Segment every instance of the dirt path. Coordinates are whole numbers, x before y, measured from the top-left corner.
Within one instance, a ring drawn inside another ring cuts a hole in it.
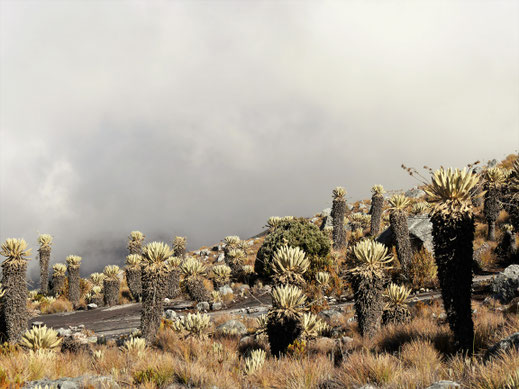
[[[100,308],[92,310],[43,315],[33,317],[29,323],[40,322],[48,326],[55,328],[84,325],[86,329],[93,331],[98,336],[104,336],[109,339],[132,331],[140,326],[140,317],[141,303],[133,303],[109,308]],[[270,306],[270,298],[268,294],[260,296],[254,296],[239,302],[228,308],[220,311],[213,311],[209,313],[212,317],[224,315],[241,315],[254,317],[266,312]],[[177,301],[165,306],[165,309],[172,309],[179,314],[192,311],[194,303],[190,301]],[[481,294],[481,285],[494,275],[474,276],[474,292],[473,296],[475,300],[483,298],[485,294]],[[419,301],[426,301],[440,298],[440,292],[429,292],[415,295],[410,298],[410,303],[413,304]],[[349,301],[331,305],[331,309],[345,308],[354,304]]]

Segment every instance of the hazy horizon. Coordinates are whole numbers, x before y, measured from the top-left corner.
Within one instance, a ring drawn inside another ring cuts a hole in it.
[[[207,2],[149,2],[0,1],[0,238],[25,237],[36,257],[38,233],[51,233],[55,239],[51,263],[62,262],[68,254],[82,255],[84,272],[124,261],[126,238],[131,230],[141,230],[149,240],[172,240],[173,235],[187,236],[190,249],[216,242],[233,233],[247,238],[261,231],[269,215],[310,216],[331,205],[331,191],[338,184],[347,188],[349,201],[367,198],[372,185],[381,184],[389,190],[407,189],[418,184],[399,167],[403,163],[413,167],[463,166],[476,160],[502,159],[519,148],[519,3],[511,1],[393,2],[384,3],[350,2],[229,1]],[[36,275],[37,261],[33,259],[28,267],[32,276]]]

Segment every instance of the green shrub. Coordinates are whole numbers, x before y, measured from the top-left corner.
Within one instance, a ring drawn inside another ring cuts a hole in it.
[[[298,247],[302,249],[310,260],[312,265],[318,258],[327,256],[330,251],[330,241],[326,234],[320,231],[318,227],[303,218],[280,221],[275,228],[271,229],[259,250],[256,259],[254,269],[257,274],[262,277],[270,277],[272,273],[272,267],[271,263],[275,252],[282,246],[286,244],[292,247]]]

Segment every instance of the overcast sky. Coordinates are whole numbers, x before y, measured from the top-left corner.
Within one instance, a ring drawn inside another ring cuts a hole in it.
[[[442,165],[460,167],[477,159],[501,158],[519,148],[519,1],[392,1],[382,2],[174,1],[1,1],[0,29],[0,239],[23,236],[36,250],[38,233],[50,233],[56,237],[52,262],[61,261],[69,254],[83,255],[85,271],[110,263],[123,263],[127,233],[138,228],[151,239],[171,239],[173,235],[186,235],[192,249],[235,233],[245,238],[259,232],[270,215],[310,216],[330,205],[333,186],[346,186],[350,201],[367,197],[372,184],[382,184],[389,189],[404,189],[417,184],[399,168],[402,163],[417,167]],[[34,273],[38,261],[32,261],[30,269]]]

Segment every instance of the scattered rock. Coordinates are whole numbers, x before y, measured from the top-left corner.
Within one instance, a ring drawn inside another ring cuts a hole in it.
[[[495,344],[489,349],[485,355],[485,359],[495,356],[502,352],[507,351],[513,348],[519,349],[519,332],[517,332],[500,341]]]
[[[59,336],[64,337],[68,337],[72,336],[73,333],[71,329],[59,328],[56,330]]]
[[[198,303],[196,307],[198,311],[208,311],[210,310],[210,306],[208,302],[205,301],[203,302]]]
[[[167,309],[164,314],[164,317],[169,320],[173,320],[177,318],[177,314],[174,310],[170,309]]]
[[[244,324],[239,321],[235,320],[230,320],[216,327],[216,332],[219,333],[226,335],[243,335],[247,333],[247,330]]]
[[[501,273],[496,276],[493,281],[492,286],[492,291],[501,302],[505,304],[509,302],[516,297],[519,297],[519,265],[510,265]]]
[[[415,251],[419,251],[423,245],[430,253],[434,252],[432,233],[432,224],[428,216],[410,216],[408,219],[408,227],[412,245]],[[390,226],[378,236],[377,241],[384,244],[389,247],[395,246],[394,235]]]
[[[330,309],[328,310],[324,310],[319,313],[320,316],[327,319],[332,320],[340,319],[342,317],[342,313],[334,309]]]
[[[227,285],[225,285],[219,288],[220,295],[224,296],[228,294],[233,294],[233,291],[231,287]]]
[[[32,324],[33,327],[37,327],[45,325],[44,324],[44,322],[40,321],[34,321]]]
[[[445,380],[441,380],[432,384],[432,385],[426,388],[427,389],[452,389],[461,387],[460,384],[457,383],[452,381]]]
[[[211,307],[213,311],[220,310],[221,310],[223,306],[221,302],[214,302]]]
[[[172,301],[168,298],[164,298],[164,304],[170,304],[171,302]]]
[[[87,309],[90,310],[98,308],[98,305],[94,303],[91,303],[87,305]]]
[[[414,199],[423,197],[426,193],[422,190],[416,187],[413,188],[405,192],[405,196],[410,198],[414,198]]]
[[[88,387],[98,389],[119,388],[119,386],[112,376],[99,376],[86,375],[72,378],[66,377],[55,380],[44,379],[36,381],[27,382],[23,388],[26,389],[40,387],[45,387],[61,389],[78,389]]]

